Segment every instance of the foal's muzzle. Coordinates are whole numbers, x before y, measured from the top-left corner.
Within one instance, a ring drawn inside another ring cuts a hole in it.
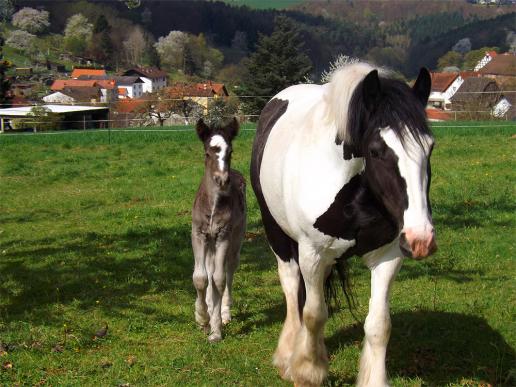
[[[422,259],[431,255],[437,250],[437,245],[435,239],[435,233],[433,227],[429,230],[424,232],[415,232],[414,230],[410,229],[405,230],[401,233],[399,241],[400,249],[405,256],[416,259]]]

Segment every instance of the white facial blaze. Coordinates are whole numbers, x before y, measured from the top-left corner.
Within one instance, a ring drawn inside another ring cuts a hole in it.
[[[221,135],[215,135],[211,138],[209,146],[214,147],[219,147],[220,150],[217,153],[218,162],[219,168],[220,171],[224,171],[224,159],[226,155],[228,147],[228,145],[224,139]]]
[[[427,166],[427,156],[433,141],[430,136],[423,137],[423,148],[419,145],[412,135],[407,134],[403,145],[393,130],[389,128],[385,128],[380,131],[381,136],[389,148],[391,148],[398,158],[398,166],[401,176],[405,181],[407,186],[408,206],[404,213],[404,229],[412,228],[422,233],[427,232],[432,227],[428,210],[427,185],[428,185]]]

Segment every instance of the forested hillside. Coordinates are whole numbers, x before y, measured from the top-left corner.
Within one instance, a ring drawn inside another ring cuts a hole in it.
[[[317,80],[320,74],[328,67],[328,63],[340,54],[358,57],[392,68],[407,77],[412,77],[422,65],[432,68],[436,65],[439,58],[452,49],[460,39],[468,39],[471,51],[486,46],[497,47],[501,51],[508,51],[515,35],[510,32],[516,29],[516,6],[487,7],[470,4],[465,1],[340,1],[306,1],[285,10],[271,9],[256,9],[245,6],[236,6],[241,2],[197,1],[157,1],[143,0],[137,8],[128,8],[124,3],[104,0],[63,2],[56,0],[48,0],[42,6],[50,12],[50,32],[60,33],[71,16],[81,13],[93,23],[101,12],[112,25],[111,30],[121,31],[112,37],[114,48],[111,59],[119,64],[125,59],[116,57],[122,55],[123,47],[116,46],[126,39],[133,26],[137,26],[143,30],[149,44],[169,35],[170,31],[182,31],[201,38],[201,47],[212,47],[222,54],[209,59],[216,70],[211,75],[232,65],[230,72],[237,74],[241,60],[255,51],[260,34],[269,35],[273,32],[275,16],[282,14],[294,20],[302,35],[306,52],[313,64],[313,79]],[[15,7],[34,6],[34,1],[18,0]],[[153,53],[149,52],[147,56],[149,62]]]

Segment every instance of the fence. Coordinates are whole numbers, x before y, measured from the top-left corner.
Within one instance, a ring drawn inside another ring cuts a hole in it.
[[[58,124],[66,124],[66,128],[81,129],[103,129],[161,127],[180,125],[192,125],[201,117],[218,120],[237,116],[242,123],[256,122],[259,116],[260,110],[256,108],[258,100],[263,103],[272,97],[270,96],[260,96],[245,95],[241,96],[217,97],[197,97],[193,99],[189,97],[122,100],[106,104],[87,102],[75,103],[79,106],[107,106],[110,110],[109,117],[105,119],[88,119],[84,117],[80,120],[61,119]],[[514,120],[516,106],[511,106],[509,102],[508,109],[497,117],[493,113],[493,107],[479,109],[478,105],[461,106],[461,110],[440,110],[432,109],[439,114],[438,120],[452,121],[475,120],[487,121],[498,120]],[[6,129],[24,129],[23,127],[16,128],[16,123],[23,122],[25,129],[30,128],[36,131],[49,123],[48,117],[38,116],[20,118],[5,118],[12,121],[13,125],[8,124]],[[458,92],[457,94],[485,95],[490,94],[496,94],[499,99],[501,95],[512,95],[515,91],[493,92]],[[22,106],[41,106],[39,103],[14,105],[13,107]],[[434,119],[429,112],[429,120]]]

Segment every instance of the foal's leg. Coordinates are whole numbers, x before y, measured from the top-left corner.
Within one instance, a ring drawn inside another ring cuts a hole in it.
[[[328,314],[324,296],[324,281],[328,266],[333,263],[333,259],[326,259],[322,257],[310,246],[304,246],[304,249],[300,244],[300,251],[299,262],[306,289],[306,301],[303,309],[302,326],[296,338],[295,347],[291,360],[291,373],[293,380],[297,386],[317,386],[321,385],[328,373],[328,359],[324,341],[324,327]]]
[[[300,271],[298,265],[293,258],[287,262],[283,261],[278,255],[276,255],[280,280],[283,291],[285,295],[287,311],[285,320],[276,351],[273,358],[273,363],[278,369],[282,378],[291,380],[290,367],[290,361],[294,348],[295,340],[301,326],[298,304],[298,291],[300,283]]]
[[[221,314],[222,298],[226,284],[226,269],[225,261],[229,245],[229,241],[216,241],[215,251],[213,255],[213,269],[212,276],[211,299],[213,306],[212,312],[210,316],[210,334],[208,338],[210,342],[216,342],[222,340],[222,335],[221,331],[222,323]]]
[[[391,285],[395,278],[401,266],[403,259],[396,240],[395,242],[390,245],[364,256],[366,265],[371,269],[371,296],[369,304],[369,312],[364,325],[365,337],[360,363],[360,369],[357,381],[357,386],[388,386],[387,376],[385,363],[386,351],[390,335],[391,325],[389,310],[389,297]]]
[[[207,309],[207,305],[205,301],[206,297],[206,291],[208,284],[208,276],[206,268],[206,245],[204,239],[198,235],[196,231],[192,229],[192,244],[195,262],[194,265],[193,282],[197,292],[197,295],[195,305],[195,317],[196,321],[205,332],[208,330],[209,317]]]
[[[229,254],[227,258],[226,269],[226,285],[223,296],[222,301],[222,305],[221,312],[222,322],[224,325],[228,324],[231,320],[232,291],[232,287],[234,274],[239,264],[240,258],[240,245],[233,250],[237,250]]]

